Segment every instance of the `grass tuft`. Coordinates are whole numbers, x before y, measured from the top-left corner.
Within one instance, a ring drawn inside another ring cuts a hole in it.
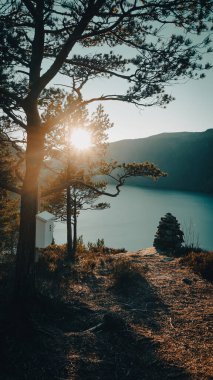
[[[213,251],[209,252],[191,252],[180,260],[181,264],[183,264],[188,266],[192,268],[195,273],[199,274],[205,279],[211,282],[213,282]]]
[[[112,268],[112,276],[114,284],[114,288],[123,292],[127,292],[127,293],[132,290],[132,288],[138,287],[141,283],[145,281],[144,274],[147,272],[148,268],[144,267],[142,271],[137,268],[137,266],[133,265],[130,261],[124,260],[119,260],[114,263],[114,264]]]

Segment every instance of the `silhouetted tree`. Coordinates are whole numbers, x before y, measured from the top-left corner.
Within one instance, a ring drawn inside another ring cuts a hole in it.
[[[48,206],[47,207],[48,210],[55,215],[58,220],[65,221],[67,225],[67,254],[68,258],[74,262],[77,245],[77,227],[78,217],[81,211],[86,210],[102,210],[109,207],[109,204],[105,202],[98,203],[98,197],[102,196],[92,189],[88,189],[85,182],[85,185],[79,185],[78,187],[72,186],[67,187],[65,190],[51,194],[47,201]],[[106,187],[105,185],[101,185],[90,182],[95,188],[100,190]]]
[[[104,190],[107,184],[103,182],[96,183],[91,179],[97,174],[106,152],[107,142],[107,136],[106,131],[114,125],[110,121],[108,116],[104,111],[103,105],[99,105],[94,113],[90,117],[85,107],[75,112],[70,114],[65,123],[60,127],[60,131],[57,131],[58,147],[55,146],[54,142],[56,138],[54,130],[47,142],[47,151],[51,157],[56,159],[56,165],[61,169],[59,175],[50,185],[53,189],[61,184],[66,182],[66,188],[55,191],[45,200],[45,206],[51,212],[55,214],[59,220],[66,221],[67,229],[67,253],[69,258],[74,260],[75,253],[77,245],[77,220],[81,210],[102,210],[110,205],[106,203],[97,204],[97,200],[100,195],[90,188],[86,188],[86,184],[93,184],[97,189]],[[79,151],[72,143],[72,131],[79,127],[85,130],[90,134],[91,142],[91,148],[84,151]],[[70,183],[74,181],[74,179],[83,179],[83,184],[79,183],[78,186]]]
[[[162,217],[159,223],[157,232],[155,236],[153,245],[156,249],[166,253],[170,253],[172,254],[179,250],[181,248],[182,244],[184,241],[184,235],[180,228],[180,225],[177,220],[171,213],[167,213],[164,217]]]
[[[63,2],[51,0],[0,0],[0,105],[9,130],[16,125],[26,134],[26,168],[22,187],[16,189],[21,195],[20,229],[17,253],[15,289],[17,298],[33,294],[34,286],[35,236],[35,217],[38,205],[38,180],[44,156],[45,137],[66,118],[70,111],[96,101],[113,100],[128,102],[143,106],[157,104],[166,105],[173,98],[164,92],[165,85],[179,78],[193,77],[202,67],[200,60],[201,53],[208,44],[208,37],[202,42],[194,41],[194,45],[187,36],[191,33],[195,35],[206,31],[212,9],[212,1],[188,0],[162,1],[94,0]],[[104,95],[99,93],[96,86],[95,94],[88,98],[84,97],[83,90],[84,83],[93,78],[118,79],[125,82],[126,86],[117,86]],[[59,82],[66,86],[67,92],[59,90]],[[44,112],[48,108],[49,112]]]

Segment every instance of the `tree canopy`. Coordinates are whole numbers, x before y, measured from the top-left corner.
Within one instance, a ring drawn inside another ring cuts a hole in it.
[[[208,49],[209,37],[207,36],[202,40],[188,37],[206,32],[211,19],[212,1],[182,0],[147,1],[107,0],[66,1],[40,0],[9,1],[1,0],[0,32],[1,86],[0,104],[11,121],[25,130],[34,122],[29,117],[30,106],[37,105],[37,117],[43,113],[50,102],[53,110],[41,118],[42,130],[46,132],[69,112],[69,108],[76,108],[80,103],[87,104],[97,100],[120,100],[142,105],[165,104],[172,100],[171,96],[165,93],[165,85],[169,82],[185,77],[194,77],[203,67],[201,63],[202,53]],[[98,90],[89,100],[83,96],[82,89],[86,82],[98,77],[107,78],[119,78],[126,82],[124,93],[114,88],[108,93],[98,95]],[[72,104],[68,101],[62,116],[58,102],[58,89],[56,84],[65,82],[63,77],[67,77],[63,103],[65,104],[69,95],[74,98]],[[205,68],[209,68],[210,64],[206,64]]]

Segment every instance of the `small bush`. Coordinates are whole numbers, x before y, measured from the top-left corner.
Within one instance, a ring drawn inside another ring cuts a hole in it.
[[[65,244],[63,245],[51,245],[45,248],[39,250],[39,259],[37,264],[37,268],[40,275],[43,275],[52,274],[56,273],[63,264],[65,258],[66,252],[66,246]]]
[[[97,253],[110,254],[123,253],[127,252],[125,248],[116,249],[107,247],[105,245],[104,239],[100,239],[98,238],[96,243],[94,243],[88,242],[88,249],[90,252]]]
[[[92,252],[88,252],[80,257],[79,257],[78,269],[81,273],[88,274],[89,274],[93,273],[99,262],[99,255],[96,254]]]
[[[205,253],[208,252],[203,249],[198,247],[196,247],[196,248],[192,246],[188,246],[186,245],[181,247],[173,253],[173,256],[178,257],[184,257],[191,253],[192,252],[197,253],[201,253],[201,252]]]
[[[103,272],[111,270],[113,260],[111,256],[106,256],[105,254],[98,252],[97,253],[91,252],[87,252],[77,256],[78,259],[75,266],[77,271],[84,276],[87,275],[85,276],[92,274],[98,269]]]
[[[142,275],[147,271],[145,269],[143,273],[140,273],[142,272],[138,270],[138,268],[132,265],[130,261],[124,260],[120,260],[115,262],[113,267],[112,268],[112,274],[114,282],[114,287],[122,291],[126,292],[130,291],[132,287],[138,286],[144,279]]]
[[[83,241],[83,237],[84,236],[80,235],[77,240],[77,254],[81,254],[87,251],[87,249]]]
[[[88,242],[88,249],[90,252],[97,253],[103,253],[104,251],[105,246],[104,239],[98,239],[96,243]]]
[[[194,272],[199,274],[208,281],[213,282],[213,251],[209,252],[192,252],[182,258],[180,262],[187,265],[192,268]]]

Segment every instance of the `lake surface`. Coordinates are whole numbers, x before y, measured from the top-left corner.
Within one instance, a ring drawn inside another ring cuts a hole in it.
[[[185,234],[187,243],[199,244],[200,247],[213,250],[213,196],[198,193],[138,188],[140,187],[124,186],[119,196],[115,198],[105,197],[101,197],[99,201],[111,202],[111,208],[103,211],[82,211],[78,220],[78,236],[83,235],[84,242],[96,242],[98,238],[103,238],[106,246],[116,248],[125,248],[128,250],[135,250],[152,246],[155,233],[161,217],[170,212],[177,218]],[[54,233],[54,237],[57,244],[61,244],[66,242],[66,225],[61,223],[56,223]],[[109,186],[108,190],[113,191],[113,187]]]

